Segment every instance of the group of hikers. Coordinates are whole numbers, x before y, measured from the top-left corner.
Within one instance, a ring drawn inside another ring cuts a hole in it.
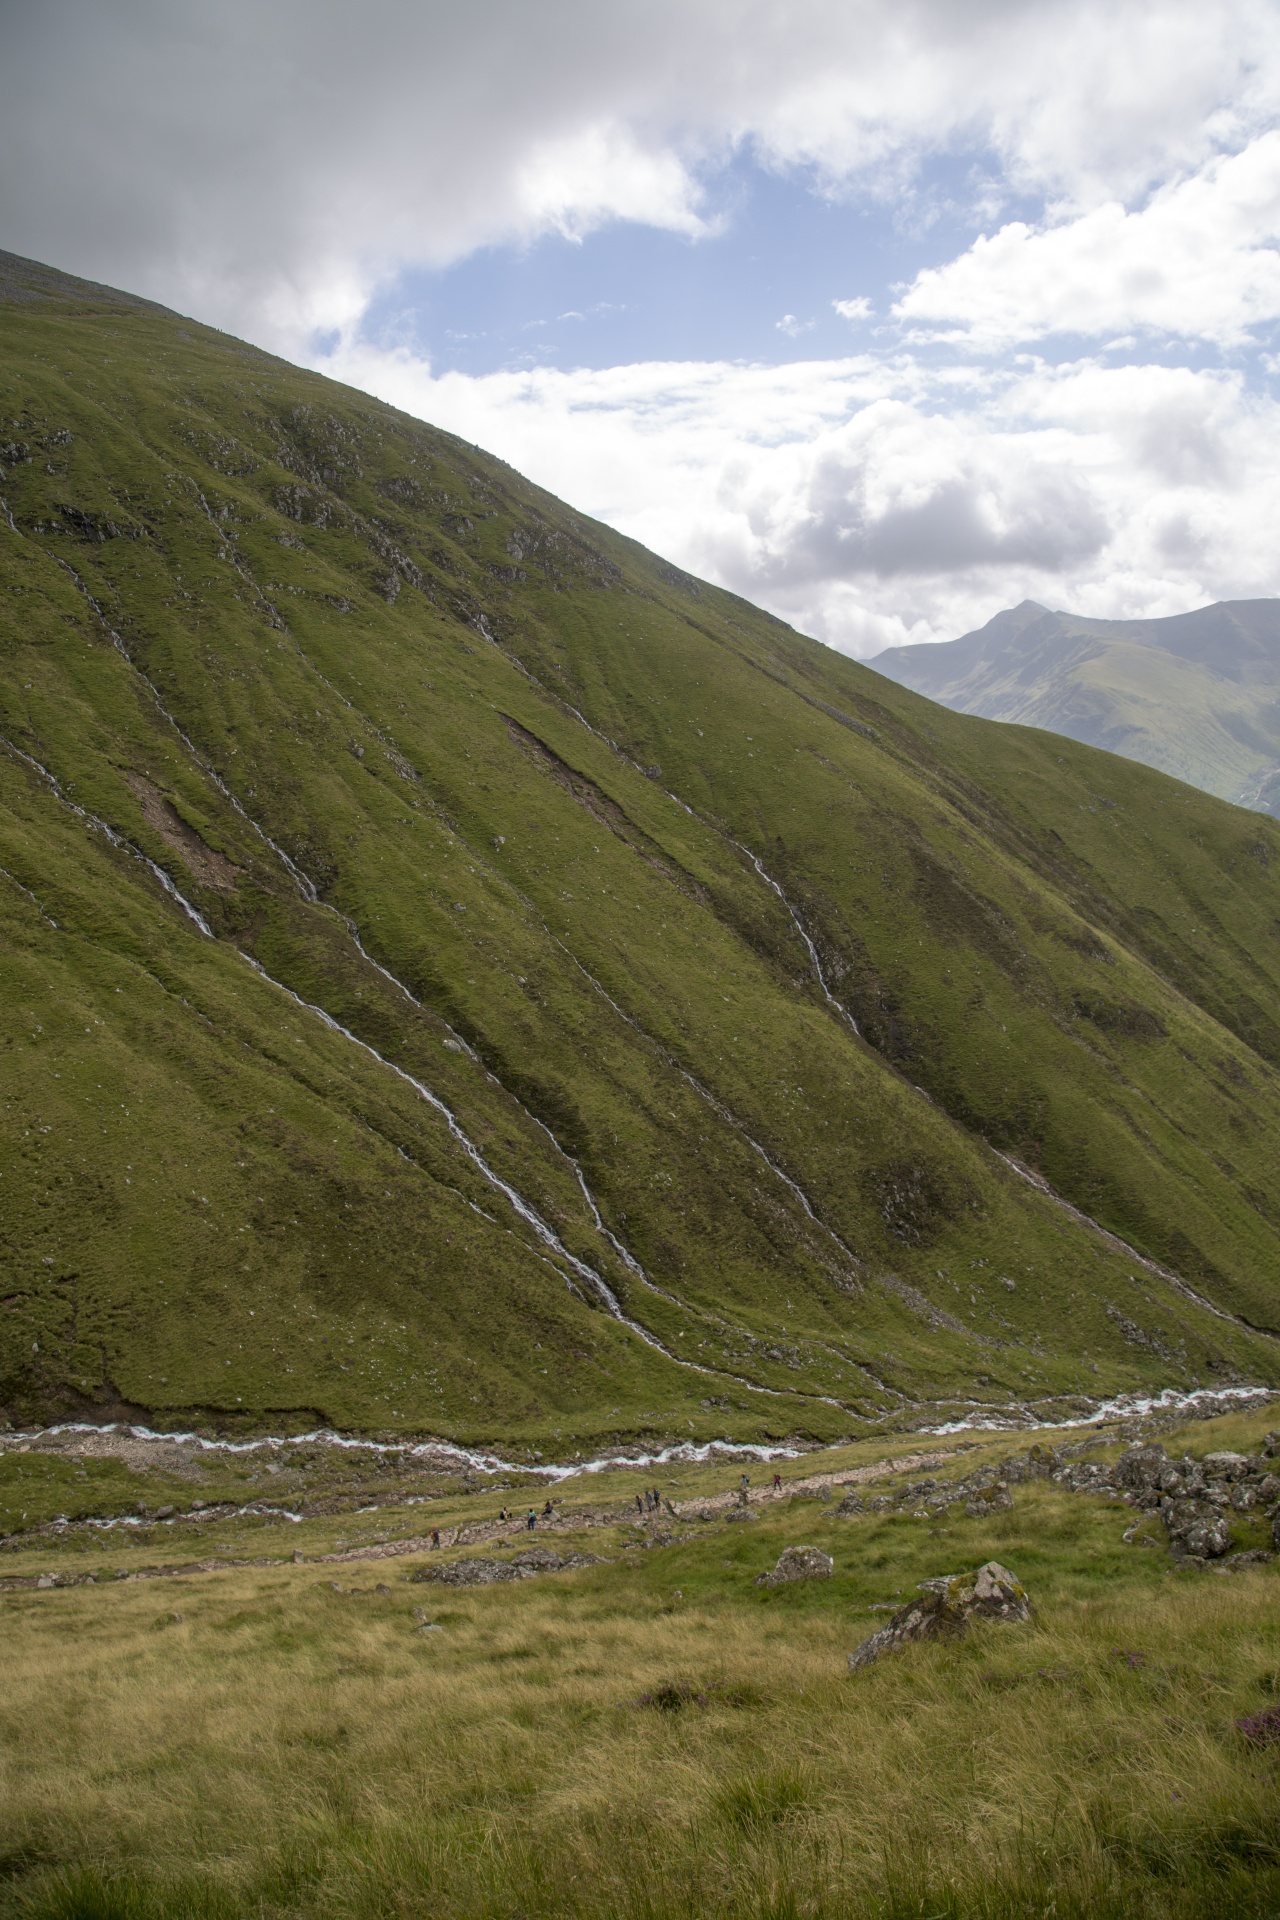
[[[525,1529],[531,1532],[535,1530],[539,1516],[535,1508],[530,1506],[525,1517]],[[544,1504],[541,1516],[544,1520],[553,1520],[556,1516],[555,1508],[552,1501],[549,1497]],[[430,1532],[430,1543],[433,1550],[441,1547],[440,1529],[434,1526]],[[500,1510],[499,1519],[500,1523],[509,1523],[515,1517],[505,1504]]]
[[[645,1515],[660,1513],[663,1505],[660,1490],[655,1486],[635,1495],[636,1512],[642,1519]],[[530,1532],[535,1530],[539,1516],[535,1507],[529,1506],[525,1518],[525,1529]],[[557,1513],[550,1496],[545,1501],[541,1516],[545,1520],[553,1520]],[[740,1476],[739,1500],[746,1501],[750,1484],[749,1476],[744,1472]],[[500,1510],[499,1519],[500,1523],[508,1523],[515,1517],[505,1504]],[[441,1544],[439,1528],[431,1528],[431,1548],[438,1549]],[[773,1475],[773,1492],[777,1495],[782,1489],[781,1476],[775,1471]]]

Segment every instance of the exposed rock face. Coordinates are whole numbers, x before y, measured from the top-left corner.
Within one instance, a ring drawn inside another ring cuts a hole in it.
[[[834,1571],[834,1561],[828,1554],[813,1546],[792,1546],[783,1551],[772,1571],[757,1576],[756,1584],[771,1587],[802,1580],[831,1577]]]
[[[1031,1601],[1021,1583],[1010,1571],[992,1560],[974,1572],[945,1576],[921,1583],[922,1598],[901,1608],[888,1622],[848,1656],[851,1672],[872,1664],[882,1654],[915,1640],[959,1637],[972,1619],[993,1619],[1015,1624],[1031,1619]]]

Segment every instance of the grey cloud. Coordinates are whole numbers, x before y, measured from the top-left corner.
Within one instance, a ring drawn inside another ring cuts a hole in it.
[[[1242,99],[1243,74],[1266,93],[1269,0],[1220,0],[1208,34],[1202,0],[1166,0],[1156,17],[1092,0],[965,0],[756,0],[478,0],[219,0],[47,0],[4,9],[0,71],[0,244],[167,300],[258,336],[283,338],[343,286],[353,313],[378,279],[402,264],[435,264],[536,226],[520,184],[552,144],[603,128],[623,129],[638,156],[694,169],[746,140],[778,164],[813,163],[831,179],[962,138],[990,145],[1020,179],[1076,190],[1081,166],[1101,151],[1115,176],[1141,175],[1203,146],[1213,110]],[[1110,76],[1100,108],[1091,104],[1093,71]],[[1141,101],[1116,94],[1140,74]],[[593,180],[578,181],[589,218]],[[1137,45],[1159,27],[1147,58]]]
[[[1101,551],[1111,532],[1097,500],[1075,476],[1018,462],[1019,471],[1001,478],[976,470],[941,478],[923,498],[877,511],[867,503],[866,471],[829,461],[815,476],[809,495],[809,512],[782,548],[772,550],[761,567],[763,579],[776,588],[806,582],[957,574],[980,567],[1021,566],[1058,573]]]

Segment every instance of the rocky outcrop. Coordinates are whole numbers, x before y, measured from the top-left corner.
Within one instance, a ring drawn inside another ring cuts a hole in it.
[[[883,1654],[917,1640],[957,1638],[965,1632],[972,1620],[992,1620],[1017,1624],[1031,1619],[1031,1600],[1016,1575],[993,1560],[974,1572],[944,1576],[921,1583],[922,1598],[906,1605],[847,1657],[852,1672],[872,1664]]]
[[[1186,1455],[1180,1461],[1169,1458],[1158,1444],[1129,1447],[1112,1469],[1114,1482],[1131,1502],[1162,1518],[1175,1559],[1205,1562],[1227,1556],[1231,1543],[1230,1521],[1233,1513],[1271,1513],[1280,1501],[1280,1477],[1273,1470],[1269,1451],[1250,1456],[1224,1451],[1210,1453],[1200,1462]],[[1280,1545],[1280,1517],[1273,1521],[1273,1536]]]
[[[756,1584],[772,1587],[803,1580],[830,1578],[834,1572],[834,1560],[821,1549],[810,1546],[793,1546],[784,1550],[772,1571],[757,1576]]]

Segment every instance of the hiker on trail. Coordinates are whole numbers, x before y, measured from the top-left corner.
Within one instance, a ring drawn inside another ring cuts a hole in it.
[[[780,1472],[775,1471],[773,1475],[773,1489],[775,1493],[781,1492],[782,1484]]]
[[[554,1508],[549,1497],[544,1504],[543,1514],[545,1518],[554,1518]]]
[[[501,1522],[508,1522],[510,1518],[509,1511],[505,1505],[501,1508],[499,1517]]]
[[[531,1531],[535,1529],[537,1516],[533,1507],[530,1507],[527,1514],[526,1523],[527,1530]]]
[[[749,1477],[745,1471],[741,1475],[740,1485],[741,1491],[745,1494],[750,1486]]]
[[[431,1533],[431,1543],[432,1549],[438,1549],[440,1546],[440,1532],[438,1528],[432,1528]]]
[[[645,1506],[639,1493],[635,1495],[635,1503],[638,1515],[644,1516]]]
[[[655,1487],[652,1492],[653,1506],[655,1512],[660,1512],[662,1504],[662,1497],[659,1489]]]

